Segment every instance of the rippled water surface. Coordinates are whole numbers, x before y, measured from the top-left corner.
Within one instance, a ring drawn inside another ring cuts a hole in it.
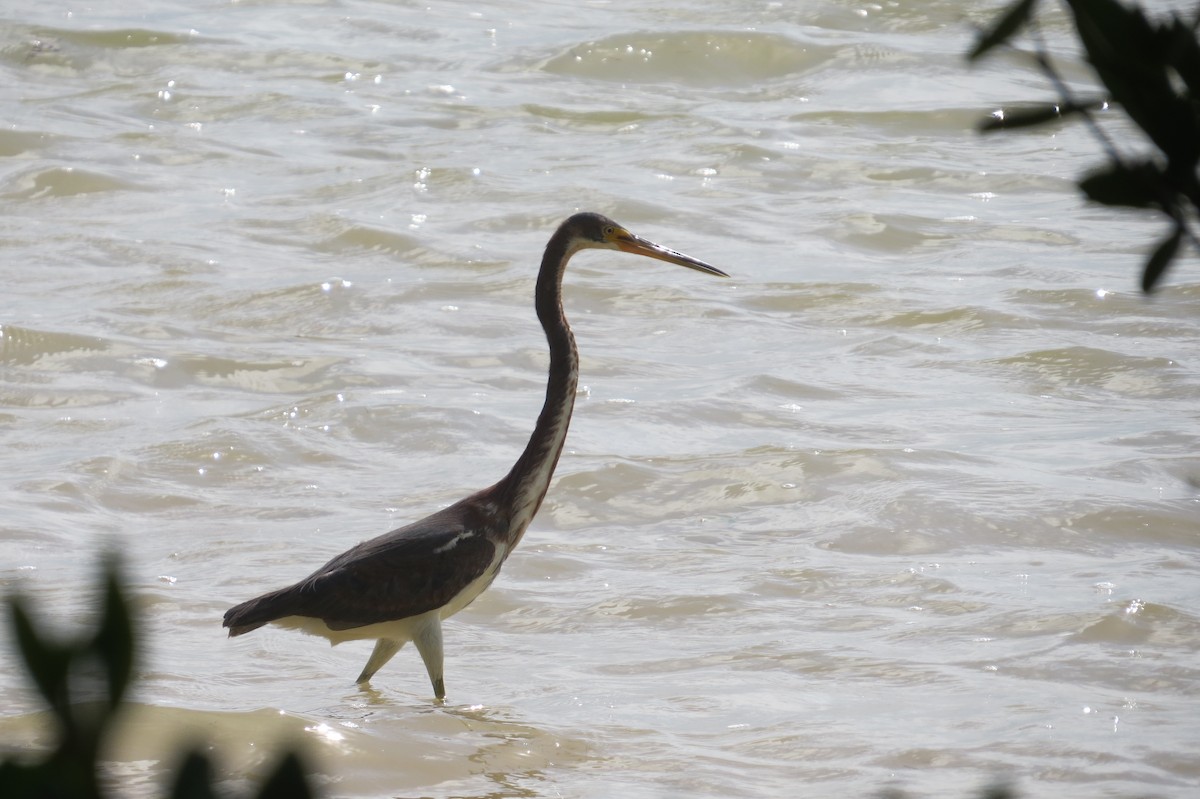
[[[1072,181],[1100,157],[1096,142],[1078,125],[980,139],[973,124],[1006,101],[1046,99],[1051,90],[1011,53],[968,68],[962,55],[1000,3],[480,3],[263,2],[6,6],[0,31],[0,585],[27,593],[64,630],[86,618],[98,552],[119,545],[148,636],[133,707],[108,757],[122,796],[154,796],[180,741],[212,740],[226,781],[254,779],[280,741],[301,741],[330,797],[728,797],[866,795],[886,789],[952,797],[1007,778],[1026,796],[1190,796],[1200,780],[1200,283],[1193,258],[1150,300],[1136,292],[1138,268],[1160,224],[1081,203]],[[403,650],[366,691],[352,684],[370,649],[269,629],[228,641],[219,622],[228,605],[297,579],[347,546],[433,511],[501,477],[523,445],[541,402],[547,360],[530,299],[541,246],[560,220],[579,208],[603,211],[643,235],[726,268],[727,282],[616,253],[582,253],[567,274],[566,303],[582,352],[582,384],[567,448],[541,514],[491,590],[446,626],[448,704],[436,707],[416,651]],[[47,745],[45,724],[7,639],[0,649],[0,739],[9,752]],[[1088,72],[1066,49],[1065,75],[1085,86]],[[1066,44],[1064,20],[1049,15],[1045,35]],[[1113,114],[1113,136],[1136,147],[1134,134]]]

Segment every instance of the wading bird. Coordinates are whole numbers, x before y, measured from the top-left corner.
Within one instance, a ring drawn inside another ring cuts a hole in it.
[[[366,683],[410,640],[414,642],[426,667],[437,700],[444,699],[442,620],[462,610],[491,584],[509,553],[516,547],[543,500],[565,441],[577,388],[579,365],[578,351],[561,304],[562,279],[569,259],[583,249],[611,249],[646,256],[724,278],[729,276],[713,266],[638,237],[611,220],[597,213],[579,213],[564,221],[550,239],[544,253],[535,290],[535,309],[549,343],[550,359],[546,398],[528,443],[509,473],[501,481],[421,520],[352,547],[294,585],[258,597],[231,608],[223,618],[232,638],[271,623],[325,637],[334,645],[349,640],[376,639],[376,645],[357,682]]]

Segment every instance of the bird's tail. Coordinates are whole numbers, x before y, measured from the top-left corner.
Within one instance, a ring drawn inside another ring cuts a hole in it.
[[[289,589],[283,589],[260,596],[237,605],[227,611],[224,616],[223,627],[228,628],[230,638],[250,632],[278,619],[292,614],[284,609],[285,603],[280,601]]]

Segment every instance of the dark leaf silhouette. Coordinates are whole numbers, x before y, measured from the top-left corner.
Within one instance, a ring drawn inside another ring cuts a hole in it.
[[[1176,14],[1152,20],[1140,7],[1113,0],[1066,0],[1081,45],[1112,105],[1132,119],[1158,153],[1130,160],[1104,132],[1095,114],[1096,102],[1077,100],[1054,66],[1039,37],[1034,36],[1036,63],[1059,94],[1059,101],[983,120],[978,127],[983,133],[1041,125],[1068,115],[1084,119],[1108,153],[1108,163],[1081,178],[1078,185],[1089,199],[1109,206],[1157,210],[1169,219],[1172,231],[1155,250],[1143,268],[1142,287],[1147,292],[1156,287],[1178,257],[1184,240],[1197,242],[1193,228],[1200,206],[1200,44],[1197,38],[1197,23],[1186,23]],[[967,57],[974,60],[1034,24],[1035,1],[1019,0],[1006,8],[979,38]]]
[[[103,799],[98,752],[131,683],[138,653],[137,622],[122,585],[116,558],[108,558],[100,582],[102,593],[100,613],[93,633],[58,642],[38,629],[21,599],[11,596],[8,601],[12,628],[23,663],[57,722],[58,745],[39,762],[0,761],[0,794],[6,799]],[[258,796],[262,799],[307,799],[313,795],[300,760],[290,752],[282,760],[277,770],[267,777]],[[173,784],[172,799],[216,799],[208,759],[195,751],[184,758]],[[82,688],[78,697],[71,692]]]
[[[989,117],[979,123],[978,128],[981,132],[989,132],[1035,126],[1057,121],[1067,117],[1103,107],[1103,100],[1058,103],[1004,111],[1000,114]]]
[[[263,785],[258,799],[307,799],[312,795],[308,786],[303,767],[299,759],[292,753],[287,753],[274,772]]]
[[[1146,208],[1154,207],[1159,204],[1161,197],[1160,185],[1161,177],[1157,167],[1147,162],[1130,167],[1118,163],[1092,173],[1081,180],[1079,185],[1089,199],[1107,205]]]
[[[1159,244],[1149,259],[1144,270],[1142,284],[1143,291],[1147,293],[1152,291],[1168,265],[1174,257],[1180,245],[1184,231],[1181,226],[1177,226],[1167,238]]]
[[[170,795],[171,799],[217,799],[212,786],[211,769],[207,757],[198,751],[191,751],[186,756],[179,768]]]

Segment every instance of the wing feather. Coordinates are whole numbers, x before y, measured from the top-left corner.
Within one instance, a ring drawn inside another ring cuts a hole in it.
[[[323,620],[331,629],[340,630],[407,618],[441,607],[488,570],[496,554],[494,545],[464,509],[456,505],[409,525],[361,543],[339,555],[295,585],[257,597],[229,610],[223,624],[230,629],[233,636],[286,616],[304,616]]]

